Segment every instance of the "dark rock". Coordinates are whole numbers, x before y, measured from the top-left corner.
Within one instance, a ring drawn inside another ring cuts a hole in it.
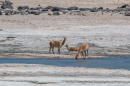
[[[6,10],[5,13],[5,15],[13,15],[14,13],[14,11],[10,10]]]
[[[109,11],[113,12],[117,12],[117,9],[112,9]]]
[[[36,8],[30,8],[30,10],[36,10]]]
[[[50,9],[51,11],[52,7],[53,6],[50,6],[43,8],[49,10]]]
[[[53,7],[52,6],[51,11],[60,11],[60,8],[58,7]]]
[[[0,15],[2,15],[2,11],[0,11]]]
[[[38,12],[35,12],[34,15],[40,15],[42,13]]]
[[[33,11],[28,11],[29,14],[40,15],[42,13],[35,10],[31,10]]]
[[[87,11],[91,9],[88,8],[79,8],[80,11]]]
[[[117,12],[117,10],[115,9],[109,9],[109,12]]]
[[[8,12],[6,12],[5,15],[12,15]]]
[[[35,10],[27,10],[26,12],[29,14],[33,14],[37,11]]]
[[[41,12],[49,11],[47,9],[42,9]]]
[[[71,11],[74,10],[78,10],[78,7],[74,6],[72,7],[67,8],[67,10]]]
[[[108,8],[106,8],[106,11],[109,12],[111,10]]]
[[[48,10],[55,11],[66,10],[66,8],[62,8],[58,7],[54,6],[56,7],[49,6],[45,8],[43,8]]]
[[[31,13],[32,11],[32,10],[28,10],[26,11],[28,14],[33,14]]]
[[[13,38],[17,38],[15,37],[10,36],[8,37],[6,38],[8,39]]]
[[[14,14],[19,14],[21,12],[15,11],[14,10]]]
[[[66,8],[57,7],[55,6],[56,7],[49,6],[47,7],[45,7],[44,10],[48,10],[55,11],[66,10]]]
[[[7,9],[5,8],[12,9],[13,9],[12,3],[13,4],[12,2],[6,0],[5,2],[1,2],[3,3],[1,7],[3,9]]]
[[[96,10],[100,11],[103,10],[103,7],[100,7]]]
[[[14,15],[14,11],[10,11],[10,14],[13,15]]]
[[[125,11],[130,11],[130,7],[129,7],[125,9],[127,10]]]
[[[130,12],[125,12],[125,16],[130,16]]]
[[[30,14],[35,14],[37,12],[35,11],[31,11]]]
[[[65,8],[60,8],[60,10],[68,10]]]
[[[101,11],[105,12],[110,12],[110,10],[111,9],[107,8]]]
[[[9,9],[13,9],[13,6],[11,5],[6,4],[2,4],[1,8],[4,9],[8,8]]]
[[[120,8],[115,9],[119,12],[126,11],[128,9]]]
[[[125,8],[129,6],[128,4],[125,4],[120,7],[121,8]]]
[[[29,7],[27,6],[19,6],[18,9],[19,11],[24,10],[29,10]]]
[[[90,12],[97,12],[97,8],[96,7],[91,9],[90,8]]]
[[[59,11],[55,11],[54,10],[53,15],[60,15]]]
[[[117,12],[115,13],[119,12],[123,12],[127,11],[127,9],[121,8],[116,8],[118,9],[113,9],[112,12]]]

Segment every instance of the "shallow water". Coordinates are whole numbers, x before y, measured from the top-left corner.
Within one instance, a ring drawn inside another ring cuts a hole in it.
[[[12,63],[21,64],[39,64],[50,65],[64,67],[80,67],[95,68],[102,68],[117,69],[125,69],[130,70],[130,57],[114,57],[98,58],[91,58],[87,59],[83,60],[85,59],[80,59],[76,60],[73,58],[15,58],[9,57],[11,58],[7,57],[9,58],[0,58],[0,64]]]

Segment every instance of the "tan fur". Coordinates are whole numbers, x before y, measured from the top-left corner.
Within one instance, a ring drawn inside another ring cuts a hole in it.
[[[53,53],[54,55],[54,47],[57,47],[58,48],[58,52],[60,55],[60,49],[64,44],[66,40],[66,38],[65,36],[63,42],[56,40],[54,40],[50,41],[50,45],[49,54],[51,52],[51,48]]]
[[[80,46],[78,52],[78,53],[75,58],[76,59],[78,59],[80,52],[82,54],[81,57],[83,56],[84,60],[86,56],[86,51],[87,53],[87,57],[88,55],[89,45],[87,44],[83,44],[81,45]],[[85,53],[85,57],[84,54],[83,53]]]
[[[69,47],[68,45],[64,46],[66,47],[68,51],[77,51],[78,53],[78,47]]]

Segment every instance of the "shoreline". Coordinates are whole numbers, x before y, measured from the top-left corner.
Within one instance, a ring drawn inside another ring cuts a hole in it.
[[[0,58],[4,58],[8,57],[12,58],[10,57],[19,58],[74,58],[75,60],[75,55],[77,54],[73,55],[66,55],[52,54],[38,54],[34,53],[36,54],[30,53],[2,53],[1,55],[0,53]],[[130,54],[113,54],[115,55],[111,54],[113,55],[106,55],[102,56],[104,55],[100,56],[88,56],[85,58],[100,58],[113,57],[118,57],[119,56],[124,57],[128,57],[129,59],[130,55]],[[79,58],[81,58],[80,56]]]
[[[69,67],[64,67],[49,65],[33,64],[0,64],[0,76],[61,76],[59,77],[68,76],[74,77],[83,76],[93,76],[97,77],[95,76],[100,77],[124,77],[129,78],[130,76],[130,70],[122,69],[115,69],[99,68],[94,68],[78,67],[73,67],[69,66],[71,67],[67,66]],[[38,70],[35,70],[36,69]]]

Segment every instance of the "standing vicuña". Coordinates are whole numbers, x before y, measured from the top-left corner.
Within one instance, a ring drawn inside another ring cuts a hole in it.
[[[86,54],[87,51],[87,57],[88,55],[89,45],[87,44],[82,44],[79,48],[78,53],[75,58],[76,59],[78,59],[80,52],[84,58],[85,60]],[[85,53],[85,57],[84,54],[83,53]]]
[[[50,45],[49,54],[51,52],[51,48],[53,53],[54,55],[54,47],[57,47],[58,48],[58,52],[60,55],[60,49],[64,44],[66,40],[66,37],[64,37],[64,40],[62,42],[57,40],[54,40],[50,41]]]

